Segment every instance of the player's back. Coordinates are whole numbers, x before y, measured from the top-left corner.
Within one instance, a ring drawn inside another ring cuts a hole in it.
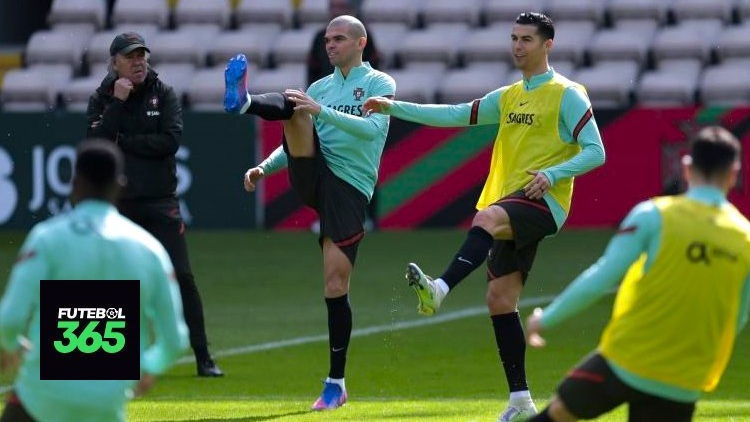
[[[48,257],[50,268],[50,279],[66,280],[71,279],[121,280],[126,279],[150,280],[153,276],[152,272],[158,262],[158,252],[162,248],[155,239],[143,229],[117,212],[111,205],[93,201],[89,201],[81,204],[69,213],[48,222],[46,241],[52,254]]]
[[[156,239],[132,222],[118,213],[115,207],[106,202],[89,200],[80,203],[70,212],[50,219],[37,225],[28,237],[35,257],[45,268],[37,274],[43,279],[65,283],[69,280],[98,280],[115,283],[119,280],[139,280],[141,301],[141,351],[144,347],[144,306],[148,307],[148,298],[155,294],[158,284],[166,281],[166,271],[171,269],[168,256]],[[56,415],[60,421],[113,420],[122,420],[121,410],[127,398],[126,391],[135,384],[134,380],[66,380],[46,381],[40,379],[40,356],[38,348],[33,348],[24,358],[15,387],[19,397],[40,416]],[[32,345],[40,342],[39,325],[40,311],[37,305],[28,335]]]

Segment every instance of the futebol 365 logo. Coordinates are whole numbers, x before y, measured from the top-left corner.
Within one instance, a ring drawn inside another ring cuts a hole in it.
[[[61,353],[68,353],[78,350],[83,353],[94,353],[101,350],[107,353],[117,353],[125,347],[125,338],[122,332],[126,327],[126,322],[121,308],[59,308],[57,327],[64,330],[62,334],[63,340],[54,341],[54,348]],[[79,320],[84,319],[88,321],[84,327]],[[100,322],[105,326],[102,334]]]
[[[140,284],[138,280],[41,280],[40,363],[40,379],[87,379],[131,379],[140,379]]]

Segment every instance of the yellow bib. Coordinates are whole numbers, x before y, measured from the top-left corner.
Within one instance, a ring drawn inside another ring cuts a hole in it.
[[[730,358],[735,339],[740,301],[745,278],[750,270],[750,223],[730,204],[717,207],[682,196],[657,198],[653,200],[660,213],[662,224],[660,247],[647,272],[643,271],[644,258],[637,261],[623,280],[615,302],[611,319],[602,336],[599,347],[603,355],[624,369],[638,376],[687,389],[710,391],[715,388]]]
[[[568,160],[582,150],[577,143],[570,144],[563,141],[560,136],[559,129],[560,109],[565,89],[572,86],[585,91],[583,87],[556,73],[551,80],[530,91],[524,88],[523,81],[519,81],[509,87],[502,95],[498,105],[501,113],[500,127],[494,143],[489,173],[476,207],[481,210],[504,197],[524,187],[534,176],[525,173],[529,170],[543,170]],[[565,211],[569,212],[573,186],[573,178],[557,180],[549,192]]]

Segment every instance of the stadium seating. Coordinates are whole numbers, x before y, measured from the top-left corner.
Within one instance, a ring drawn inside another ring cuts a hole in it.
[[[518,15],[520,11],[542,11],[546,9],[547,0],[486,0],[482,13],[487,24],[490,25],[494,23],[511,23]]]
[[[303,26],[310,25],[321,26],[327,23],[330,19],[330,15],[328,9],[328,0],[303,0],[296,12],[298,23]]]
[[[53,109],[57,106],[57,100],[60,89],[72,79],[72,68],[65,64],[37,64],[23,69],[14,69],[7,72],[4,78],[2,91],[0,97],[4,110],[11,111],[41,111]]]
[[[660,61],[656,69],[644,72],[636,92],[636,103],[652,106],[683,106],[693,104],[695,100],[695,95],[702,66],[702,62],[697,59],[670,59]]]
[[[727,77],[750,60],[750,0],[361,0],[361,15],[381,52],[381,68],[397,78],[400,99],[459,102],[487,92],[496,85],[517,80],[521,74],[512,68],[510,37],[514,18],[522,11],[545,11],[556,21],[556,35],[549,58],[559,72],[587,84],[592,101],[599,107],[619,107],[639,103],[664,106],[699,102],[735,104],[748,101],[741,77]],[[220,109],[221,78],[216,79],[228,58],[242,51],[252,64],[255,89],[304,86],[304,67],[313,36],[328,20],[327,0],[302,0],[297,10],[286,0],[114,0],[109,2],[102,0],[53,0],[47,17],[49,27],[33,33],[24,48],[23,69],[6,74],[0,97],[14,109],[54,107],[59,102],[70,109],[80,109],[87,99],[86,91],[100,82],[109,60],[109,44],[118,32],[139,31],[152,49],[151,63],[172,84],[187,106]],[[34,88],[25,82],[34,80],[40,66],[68,66],[69,86],[61,87],[53,81]]]
[[[510,63],[511,57],[511,48],[509,42],[512,29],[512,23],[508,22],[499,22],[488,26],[475,29],[468,33],[465,39],[458,47],[458,52],[462,61],[466,64],[477,62],[501,62]],[[502,46],[502,40],[508,40],[506,46]]]
[[[220,64],[224,63],[231,57],[239,53],[243,53],[247,56],[248,60],[258,66],[267,67],[273,41],[281,32],[282,28],[278,23],[271,23],[269,24],[248,24],[240,29],[223,31],[216,36],[215,40],[208,48],[208,58],[211,64]]]
[[[673,0],[609,0],[607,8],[611,19],[615,22],[622,19],[651,19],[660,22],[666,21],[667,13],[669,5]]]
[[[370,24],[377,22],[400,22],[412,27],[416,26],[419,15],[419,6],[422,0],[363,0],[361,11],[364,21]]]
[[[614,27],[600,30],[592,41],[588,50],[590,59],[594,63],[605,60],[632,60],[641,68],[647,65],[648,53],[657,30],[657,22],[649,19],[643,19],[631,20],[618,20]]]
[[[51,5],[51,8],[47,18],[48,23],[53,26],[62,23],[84,23],[93,24],[97,30],[105,27],[106,21],[106,3],[101,0],[54,0]]]
[[[240,2],[235,11],[235,16],[238,26],[243,27],[247,27],[248,25],[265,24],[275,23],[284,28],[291,27],[294,19],[294,11],[290,2],[286,1],[272,0],[245,0]]]
[[[463,68],[448,71],[445,76],[440,82],[437,94],[437,101],[447,103],[461,103],[470,101],[496,89],[504,84],[509,66],[504,62],[477,62]]]
[[[723,24],[720,19],[691,19],[682,21],[676,25],[666,27],[657,33],[653,45],[653,53],[655,60],[686,58],[694,58],[705,62],[709,60],[712,49],[715,45]]]
[[[424,29],[409,31],[401,41],[397,48],[396,53],[401,63],[406,64],[413,62],[442,62],[449,66],[456,63],[458,56],[459,46],[464,44],[464,40],[470,28],[464,23],[435,23]]]
[[[222,29],[229,27],[231,15],[231,8],[228,0],[179,0],[176,4],[174,11],[174,18],[175,24],[178,28],[184,24],[213,24],[217,25]]]
[[[431,0],[423,2],[421,10],[424,24],[428,26],[437,23],[463,23],[472,26],[478,26],[480,19],[481,7],[483,0],[464,0],[460,1],[452,0]]]
[[[626,107],[630,104],[632,92],[636,84],[639,71],[637,63],[631,60],[601,61],[593,66],[580,69],[572,75],[572,79],[584,85],[594,107],[601,108],[611,108]]]
[[[128,24],[140,24],[151,23],[156,25],[161,28],[166,28],[169,23],[170,12],[166,1],[162,0],[116,0],[113,7],[111,18],[113,25]]]
[[[746,74],[747,70],[750,69],[750,58],[742,59],[730,59],[718,65],[707,67],[700,78],[699,85],[701,99],[705,102],[717,105],[727,105],[731,106],[744,105],[750,105],[750,79],[740,76]]]
[[[438,62],[411,62],[404,68],[392,70],[388,72],[394,79],[397,85],[396,97],[400,100],[422,103],[434,103],[436,100],[437,87],[439,86],[447,67],[444,63]]]

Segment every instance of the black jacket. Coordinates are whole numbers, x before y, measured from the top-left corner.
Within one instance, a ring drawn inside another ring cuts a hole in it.
[[[87,110],[88,127],[87,136],[108,139],[118,144],[125,156],[125,171],[128,181],[123,197],[128,199],[147,198],[161,198],[174,196],[177,184],[175,154],[179,147],[183,126],[181,105],[172,87],[159,80],[155,71],[150,69],[143,85],[132,92],[126,101],[122,101],[113,96],[114,83],[118,76],[112,72],[105,77],[100,86],[90,97]]]

